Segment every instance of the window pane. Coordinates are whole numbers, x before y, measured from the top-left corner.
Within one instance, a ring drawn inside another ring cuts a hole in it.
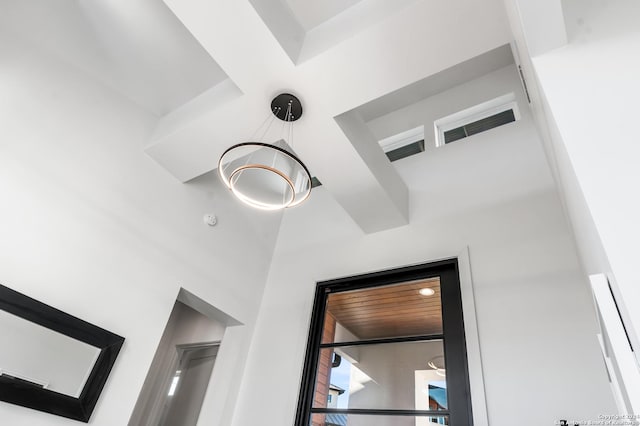
[[[369,345],[360,345],[321,349],[320,360],[316,376],[316,384],[313,408],[361,409],[448,410],[446,376],[443,345],[442,341],[422,341],[418,342],[388,343]]]
[[[378,338],[399,337],[443,333],[440,285],[440,278],[430,278],[430,279],[379,287],[351,291],[332,293],[328,295],[322,343],[347,342]]]
[[[436,417],[428,416],[399,416],[377,415],[349,414],[312,414],[310,426],[426,426],[449,425],[448,416],[440,416]]]

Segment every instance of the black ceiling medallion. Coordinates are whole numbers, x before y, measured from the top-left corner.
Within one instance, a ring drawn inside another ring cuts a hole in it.
[[[274,98],[271,103],[271,111],[277,118],[283,121],[292,122],[297,120],[302,116],[303,110],[300,100],[294,95],[287,93],[282,93]]]

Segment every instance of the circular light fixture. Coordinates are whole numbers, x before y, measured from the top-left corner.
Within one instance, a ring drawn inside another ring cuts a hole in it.
[[[260,142],[248,142],[235,145],[226,150],[219,159],[218,170],[221,178],[224,183],[240,201],[253,207],[265,210],[278,210],[298,205],[309,197],[311,190],[311,175],[306,167],[283,138],[272,144]],[[271,103],[273,117],[289,123],[298,120],[302,113],[302,107],[300,101],[294,96],[290,94],[279,94]],[[289,135],[292,135],[292,125],[290,124]]]
[[[427,362],[428,366],[432,369],[435,370],[437,374],[443,377],[447,376],[446,375],[446,371],[445,367],[444,356],[436,356]]]
[[[435,290],[431,288],[423,288],[419,290],[419,294],[423,296],[431,296],[435,294]]]

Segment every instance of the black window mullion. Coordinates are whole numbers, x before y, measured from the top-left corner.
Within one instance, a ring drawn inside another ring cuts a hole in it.
[[[319,408],[312,408],[310,413],[317,414],[340,414],[371,415],[403,416],[437,417],[450,416],[450,410],[441,410],[437,411],[433,410],[413,410],[391,409],[341,409]]]
[[[339,347],[369,345],[391,343],[416,342],[425,341],[443,340],[444,336],[443,334],[432,334],[430,335],[411,336],[401,337],[384,338],[376,339],[371,339],[352,341],[343,342],[323,343],[319,345],[320,349]]]
[[[414,265],[390,270],[374,272],[352,277],[339,278],[318,283],[318,287],[326,288],[330,292],[340,292],[389,285],[393,284],[439,277],[442,272],[452,268],[458,261],[454,259],[449,259],[430,263],[427,265]]]

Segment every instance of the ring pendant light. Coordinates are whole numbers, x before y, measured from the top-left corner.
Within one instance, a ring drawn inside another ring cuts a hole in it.
[[[271,144],[262,142],[244,142],[228,148],[219,159],[218,166],[219,175],[224,183],[240,201],[253,207],[265,210],[277,210],[296,206],[309,198],[312,186],[311,176],[307,168],[291,148],[293,133],[293,122],[299,119],[302,114],[302,106],[297,97],[286,92],[275,97],[271,104],[270,121],[263,135],[267,132],[276,117],[283,122],[283,128],[288,124],[288,143],[283,138]]]

